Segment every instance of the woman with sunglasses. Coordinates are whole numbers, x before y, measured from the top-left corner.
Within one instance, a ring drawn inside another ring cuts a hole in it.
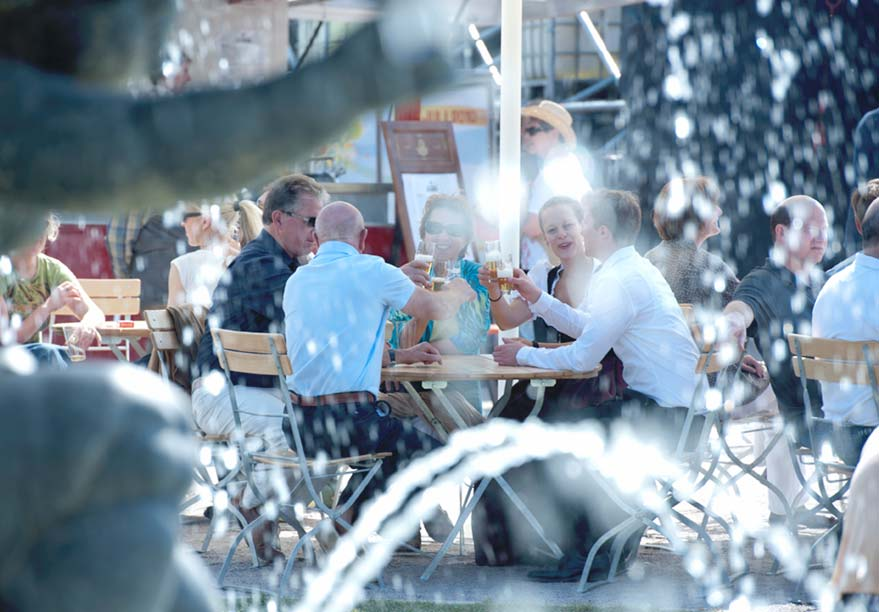
[[[460,277],[467,281],[477,294],[477,300],[463,304],[456,317],[443,321],[413,319],[400,312],[392,313],[391,320],[394,324],[394,332],[391,343],[394,348],[407,348],[422,342],[429,342],[444,354],[478,354],[485,343],[490,323],[490,311],[487,290],[478,281],[479,264],[464,257],[473,237],[473,222],[469,203],[464,196],[436,194],[427,199],[422,217],[419,232],[421,240],[433,249],[433,272],[438,261],[452,262],[452,267],[460,269]]]
[[[243,246],[258,235],[262,227],[260,209],[252,202],[244,200],[234,203],[228,202],[221,205],[186,205],[182,222],[189,245],[199,249],[180,256],[171,261],[168,286],[168,306],[189,304],[205,312],[211,307],[213,292],[225,270]]]

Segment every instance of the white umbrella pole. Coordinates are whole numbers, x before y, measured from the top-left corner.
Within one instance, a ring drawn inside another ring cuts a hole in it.
[[[521,104],[522,32],[523,0],[502,0],[501,49],[501,70],[502,74],[500,112],[500,126],[498,210],[500,242],[503,253],[512,254],[514,265],[519,266],[520,228],[520,204],[521,196],[520,173],[520,112]],[[518,329],[507,330],[504,335],[518,335]]]

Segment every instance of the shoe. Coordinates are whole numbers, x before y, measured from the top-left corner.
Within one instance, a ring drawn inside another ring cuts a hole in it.
[[[203,512],[203,516],[207,519],[212,520],[214,515],[214,508],[212,505],[206,507]]]
[[[526,576],[531,581],[544,583],[563,582],[578,582],[584,569],[585,561],[579,558],[565,555],[558,562],[554,568],[547,568],[529,571]],[[610,562],[606,555],[600,553],[596,557],[591,568],[587,581],[594,582],[608,579]],[[623,574],[626,569],[625,561],[621,560],[616,574]]]
[[[434,541],[441,544],[449,537],[453,529],[453,525],[447,513],[442,508],[438,508],[432,517],[423,521],[424,526],[430,538]]]
[[[394,554],[403,554],[417,552],[421,552],[421,539],[420,528],[413,537],[396,549]]]

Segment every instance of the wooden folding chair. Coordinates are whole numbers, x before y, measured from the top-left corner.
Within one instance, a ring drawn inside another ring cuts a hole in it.
[[[285,406],[285,415],[279,418],[278,427],[286,418],[292,432],[295,452],[252,452],[242,443],[243,435],[233,435],[233,441],[239,452],[243,471],[251,488],[263,507],[269,498],[253,480],[253,470],[256,465],[271,466],[298,471],[300,483],[305,486],[310,501],[325,518],[320,522],[329,521],[332,529],[335,523],[348,530],[353,527],[341,517],[358,499],[367,485],[379,470],[384,458],[390,457],[392,453],[379,453],[341,457],[317,461],[306,456],[285,378],[292,374],[284,336],[279,334],[241,332],[222,329],[212,329],[215,350],[225,374],[236,427],[241,430],[241,415],[246,412],[239,409],[231,376],[231,372],[276,376]],[[279,515],[297,530],[300,539],[291,552],[279,584],[279,598],[283,593],[300,549],[306,552],[307,558],[314,559],[314,549],[311,539],[325,526],[320,524],[307,531],[297,518],[292,504],[283,502],[277,504]],[[323,501],[317,482],[338,478],[338,467],[348,467],[355,473],[364,473],[363,479],[343,506],[331,508]],[[235,551],[244,537],[269,518],[264,512],[246,527],[234,540],[218,577],[221,586]]]
[[[842,522],[843,513],[836,504],[843,499],[848,489],[854,468],[826,451],[833,449],[825,435],[847,427],[816,415],[806,381],[813,380],[828,383],[870,385],[877,413],[879,417],[879,385],[877,381],[879,354],[879,342],[869,341],[850,341],[820,338],[791,333],[788,337],[794,371],[801,381],[810,448],[801,447],[791,444],[791,455],[796,475],[803,488],[799,497],[808,494],[817,504],[812,513],[824,510],[836,517],[837,522],[823,533],[812,546],[811,554],[820,543],[839,528]],[[806,478],[800,466],[802,459],[815,468],[811,478]],[[836,486],[836,493],[830,493],[828,485]]]
[[[721,364],[712,343],[701,352],[694,374],[699,379],[680,434],[673,458],[684,467],[690,485],[686,494],[681,494],[675,487],[676,482],[657,477],[655,481],[658,495],[668,506],[670,516],[693,530],[704,543],[712,557],[719,565],[721,556],[706,530],[707,520],[712,519],[730,535],[732,531],[726,521],[694,498],[694,494],[710,482],[718,483],[713,471],[717,466],[719,454],[711,449],[708,438],[712,429],[718,427],[718,411],[704,412],[705,419],[695,448],[687,449],[687,443],[692,440],[691,432],[696,416],[702,412],[700,398],[703,388],[702,382],[707,374],[719,372],[727,364]],[[622,500],[613,487],[599,476],[597,481],[618,506],[628,513],[630,517],[598,538],[590,550],[579,581],[578,592],[585,592],[603,584],[614,581],[626,542],[635,533],[646,526],[657,530],[673,543],[677,540],[675,533],[665,524],[654,508],[632,505]],[[611,540],[611,563],[606,580],[589,583],[588,578],[597,554],[604,545]],[[682,503],[687,503],[702,513],[704,518],[700,525],[675,508]],[[728,579],[724,569],[724,578]]]
[[[211,522],[201,547],[201,552],[207,552],[213,536],[217,530],[222,513],[217,511],[216,496],[222,492],[228,493],[228,488],[231,483],[242,481],[243,475],[240,462],[231,469],[219,466],[216,461],[217,450],[226,451],[232,444],[231,435],[209,434],[202,431],[193,423],[193,431],[200,444],[199,461],[194,467],[193,478],[197,485],[206,489],[210,494],[214,511],[211,517]],[[176,332],[172,317],[166,309],[144,311],[143,316],[150,330],[151,342],[157,350],[162,377],[169,383],[173,383],[170,377],[171,370],[170,365],[175,358],[176,351],[181,350],[182,346]],[[225,507],[234,517],[242,529],[248,523],[238,509],[232,504],[225,504]],[[251,553],[253,567],[258,567],[259,562],[249,534],[247,537]],[[196,496],[181,506],[181,512],[197,501],[200,497]],[[217,476],[213,478],[209,471],[212,465]]]

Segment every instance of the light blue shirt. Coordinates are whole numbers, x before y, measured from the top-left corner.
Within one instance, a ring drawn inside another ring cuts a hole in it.
[[[313,260],[308,264],[297,269],[287,282],[283,298],[286,341],[293,372],[287,379],[288,388],[298,394],[311,397],[335,393],[365,391],[378,395],[387,315],[391,308],[402,309],[409,300],[416,288],[405,274],[379,257],[361,254],[353,247],[343,242],[331,241],[322,244]]]

